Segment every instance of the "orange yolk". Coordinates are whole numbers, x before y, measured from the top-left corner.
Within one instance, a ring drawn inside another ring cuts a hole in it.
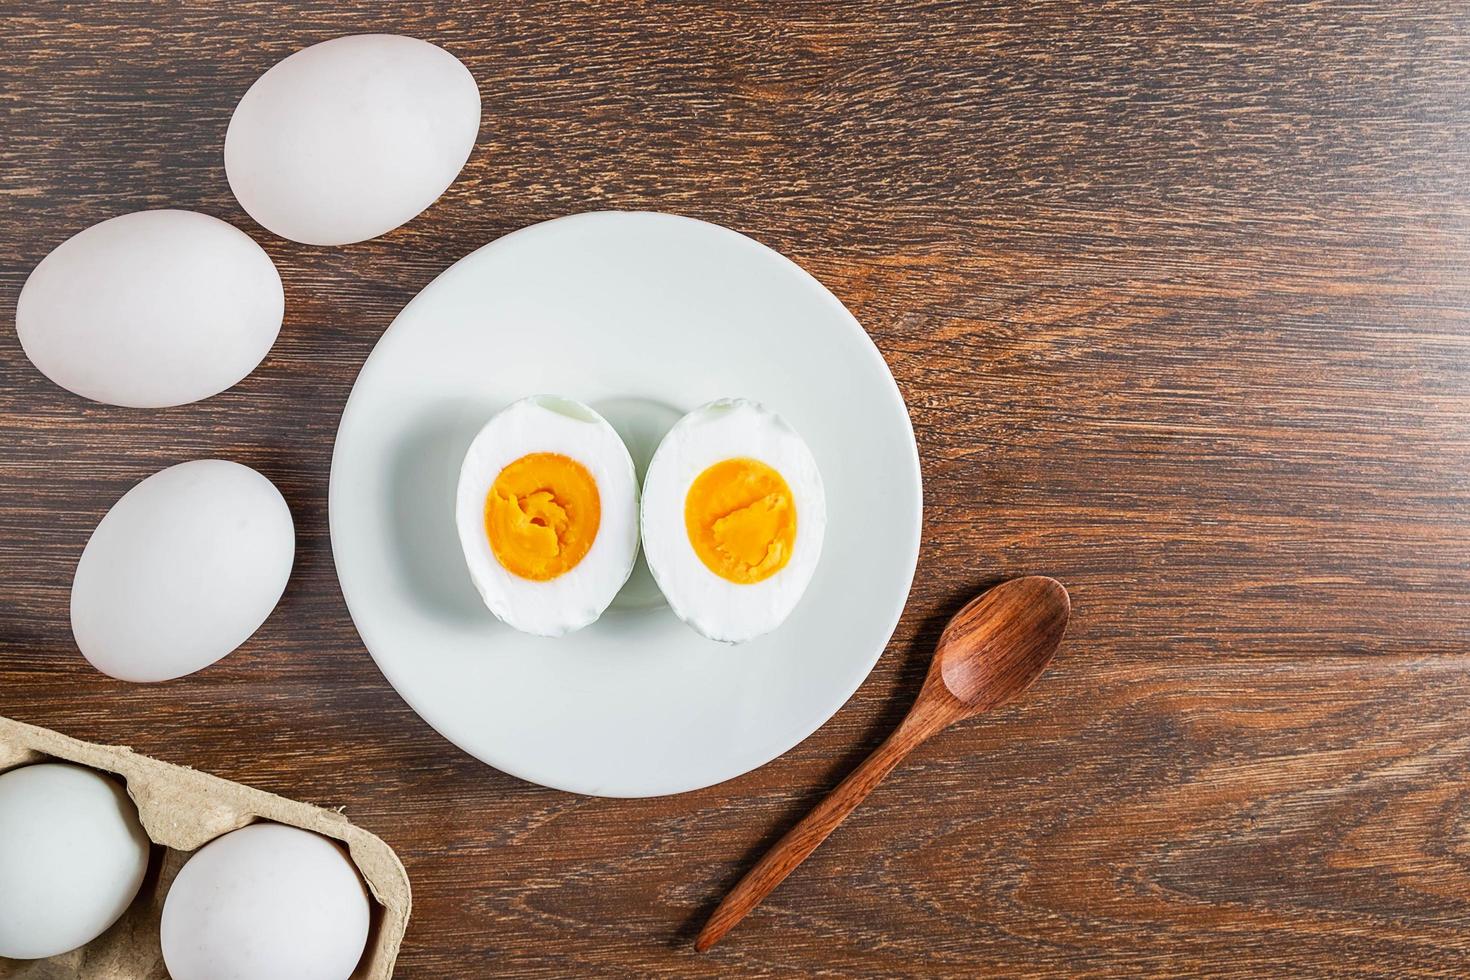
[[[551,580],[574,568],[587,554],[597,534],[600,522],[600,497],[595,480],[585,466],[565,455],[544,452],[525,455],[506,466],[497,476],[486,497],[484,516],[486,531],[493,555],[506,570],[523,578],[539,581]]]
[[[790,560],[796,535],[797,515],[792,492],[781,474],[767,464],[751,458],[732,458],[711,465],[693,481],[685,501],[685,526],[692,547],[705,566],[721,578],[739,584],[756,584],[779,572]]]

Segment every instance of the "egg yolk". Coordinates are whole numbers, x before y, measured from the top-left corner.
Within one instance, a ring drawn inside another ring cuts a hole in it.
[[[535,581],[549,581],[571,570],[585,557],[597,535],[600,522],[600,498],[596,482],[586,466],[563,454],[543,452],[524,455],[501,470],[487,494],[484,515],[486,531],[492,552],[501,565],[512,574]]]
[[[685,500],[685,526],[692,547],[705,566],[721,578],[739,584],[755,584],[779,572],[790,560],[796,535],[797,517],[793,494],[781,474],[767,464],[751,458],[730,458],[709,466],[693,481]]]

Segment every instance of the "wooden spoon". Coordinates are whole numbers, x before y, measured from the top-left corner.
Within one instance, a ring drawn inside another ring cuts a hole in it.
[[[1060,645],[1070,613],[1070,598],[1062,585],[1051,578],[1036,576],[1005,581],[971,601],[952,618],[941,635],[927,677],[910,712],[890,736],[820,804],[776,843],[719,904],[694,943],[698,951],[708,951],[807,858],[896,766],[916,747],[948,726],[1014,700],[1042,674]]]

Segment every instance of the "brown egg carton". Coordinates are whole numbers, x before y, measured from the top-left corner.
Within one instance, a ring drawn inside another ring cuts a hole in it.
[[[315,832],[344,844],[374,900],[367,948],[352,980],[386,980],[391,977],[410,913],[411,895],[407,874],[395,853],[381,839],[351,824],[343,814],[294,801],[202,772],[139,755],[128,748],[81,741],[44,728],[0,717],[0,773],[33,762],[66,761],[109,773],[122,780],[139,813],[142,826],[154,845],[144,883],[132,905],[112,927],[81,949],[40,960],[0,960],[0,980],[58,980],[82,977],[110,980],[169,980],[160,949],[159,926],[167,887],[192,852],[221,835],[259,821],[271,821]]]

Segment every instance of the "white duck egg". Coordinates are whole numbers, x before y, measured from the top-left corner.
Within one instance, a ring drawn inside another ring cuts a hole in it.
[[[159,471],[136,485],[114,504],[92,533],[77,566],[71,591],[71,622],[76,643],[87,660],[104,673],[127,681],[154,682],[186,675],[214,663],[248,639],[265,620],[284,591],[294,557],[294,527],[290,512],[277,487],[253,469],[230,461],[213,459],[187,462]]]
[[[553,396],[536,396],[516,402],[491,418],[474,439],[463,460],[457,489],[456,524],[471,578],[489,609],[506,624],[529,633],[554,637],[584,627],[599,618],[631,575],[638,548],[638,493],[634,465],[622,440],[605,418],[579,402]]]
[[[348,980],[362,956],[368,936],[370,910],[368,894],[356,869],[340,846],[310,831],[278,824],[257,823],[216,838],[193,854],[180,870],[166,895],[160,927],[161,948],[168,973],[175,980]]]
[[[817,465],[805,442],[782,418],[753,402],[723,399],[694,410],[677,422],[665,437],[650,462],[644,485],[641,517],[643,550],[649,566],[673,612],[705,637],[725,642],[742,642],[771,631],[786,619],[805,592],[820,556],[826,523],[825,496]]]
[[[378,237],[406,222],[431,205],[450,186],[469,157],[478,133],[481,107],[478,86],[467,68],[450,53],[428,42],[398,35],[354,35],[329,40],[296,52],[269,69],[245,92],[230,121],[224,147],[226,177],[241,206],[262,226],[287,239],[315,245],[341,245]]]
[[[116,921],[136,897],[148,866],[150,842],[139,822],[136,809],[120,784],[91,769],[60,763],[42,763],[14,769],[0,775],[0,958],[33,959],[59,955],[92,941]]]
[[[251,372],[273,346],[283,321],[284,299],[281,279],[269,257],[247,234],[216,218],[188,211],[160,210],[125,214],[91,226],[59,245],[30,273],[16,305],[16,329],[21,346],[38,369],[60,387],[96,401],[128,407],[153,408],[183,404],[211,396],[236,384]]]

